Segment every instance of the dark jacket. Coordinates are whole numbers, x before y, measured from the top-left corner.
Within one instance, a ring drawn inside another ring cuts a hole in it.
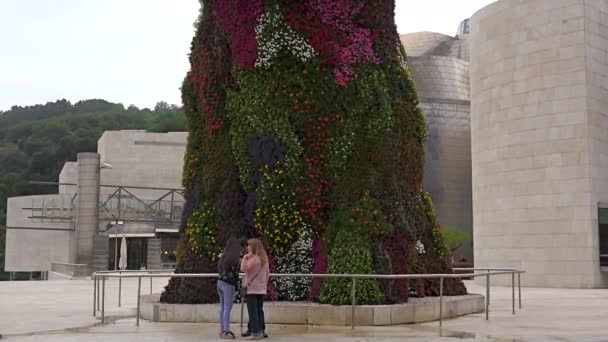
[[[220,280],[235,286],[236,287],[238,283],[239,277],[239,266],[238,264],[234,264],[227,267],[224,271],[219,273],[218,281],[219,280]]]

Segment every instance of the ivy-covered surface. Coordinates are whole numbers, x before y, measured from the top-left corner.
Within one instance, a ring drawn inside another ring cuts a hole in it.
[[[270,252],[271,270],[283,273],[362,273],[395,274],[428,272],[449,273],[448,255],[430,198],[422,189],[425,128],[423,116],[418,107],[418,97],[394,23],[394,0],[201,0],[202,9],[190,57],[191,68],[182,87],[184,109],[188,117],[190,133],[185,160],[183,183],[187,193],[187,201],[182,220],[182,245],[177,272],[213,270],[222,245],[230,235],[260,237]],[[350,280],[282,279],[269,283],[270,298],[285,300],[314,299],[331,304],[347,304],[351,295]],[[406,301],[410,292],[420,296],[438,294],[437,281],[388,281],[366,280],[358,283],[356,290],[358,303],[390,303]],[[173,278],[160,298],[165,302],[203,303],[217,301],[212,281]],[[464,294],[466,290],[460,281],[448,281],[445,288],[448,294]]]

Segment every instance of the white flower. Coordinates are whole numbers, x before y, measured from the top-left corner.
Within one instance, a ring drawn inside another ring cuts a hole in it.
[[[257,26],[255,28],[256,39],[259,45],[258,52],[258,56],[255,65],[257,67],[268,67],[272,65],[272,59],[276,58],[279,52],[284,51],[289,51],[296,57],[303,62],[307,62],[316,55],[313,48],[301,37],[285,22],[278,6],[276,6],[259,17]]]
[[[312,273],[314,261],[311,254],[313,239],[313,230],[309,227],[305,223],[297,240],[284,255],[276,257],[276,269],[277,273]],[[289,301],[307,300],[311,285],[311,278],[284,278],[273,278],[273,284],[279,293],[280,298]]]
[[[425,249],[424,244],[420,241],[422,240],[418,240],[416,244],[416,251],[420,254],[425,254]]]

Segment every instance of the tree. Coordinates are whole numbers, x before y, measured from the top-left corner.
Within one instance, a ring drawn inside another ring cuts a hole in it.
[[[325,266],[337,273],[359,270],[381,273],[437,271],[449,273],[448,254],[430,200],[422,188],[425,126],[413,80],[405,66],[405,57],[394,22],[394,0],[361,1],[357,0],[204,0],[190,56],[191,68],[182,86],[182,100],[190,131],[183,180],[188,199],[182,218],[181,249],[176,272],[201,272],[215,269],[219,250],[228,237],[246,235],[261,238],[270,252],[271,271],[290,249],[306,226],[312,228],[316,245],[314,271],[323,271]],[[173,278],[160,298],[167,302],[195,303],[216,301],[213,281]],[[356,255],[371,256],[355,269],[348,266],[345,242],[357,223]],[[323,288],[322,302],[342,303],[344,288],[340,282],[328,282]],[[446,281],[446,292],[454,294],[466,292],[460,281]],[[439,282],[432,281],[420,285],[425,294],[436,292]],[[389,300],[406,300],[407,291],[391,291],[399,297]],[[270,287],[271,298],[285,297]],[[385,296],[381,301],[389,301],[387,285],[382,283]],[[423,245],[427,253],[416,253],[416,245]],[[375,284],[371,280],[368,293],[374,293]],[[395,237],[403,244],[394,246]]]

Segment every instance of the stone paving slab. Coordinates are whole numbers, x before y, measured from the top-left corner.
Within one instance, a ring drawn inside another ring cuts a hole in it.
[[[485,314],[481,313],[444,321],[444,329],[439,329],[437,322],[389,327],[360,327],[352,331],[347,327],[269,325],[268,329],[272,341],[513,341],[565,341],[608,342],[608,289],[585,290],[528,288],[523,288],[523,309],[511,315],[511,289],[506,287],[492,287],[490,313],[490,320],[485,322]],[[92,284],[91,280],[38,282],[0,282],[0,332],[3,336],[2,341],[166,341],[217,341],[217,324],[175,323],[155,323],[142,320],[139,328],[135,326],[134,315],[136,300],[136,279],[123,281],[123,308],[117,308],[117,281],[108,281],[106,309],[108,323],[102,326],[98,318],[92,316]],[[466,281],[470,293],[483,293],[486,288]],[[160,292],[165,281],[155,280],[152,291]],[[143,287],[144,293],[150,290],[147,281]],[[238,325],[233,325],[232,329],[238,332]]]

